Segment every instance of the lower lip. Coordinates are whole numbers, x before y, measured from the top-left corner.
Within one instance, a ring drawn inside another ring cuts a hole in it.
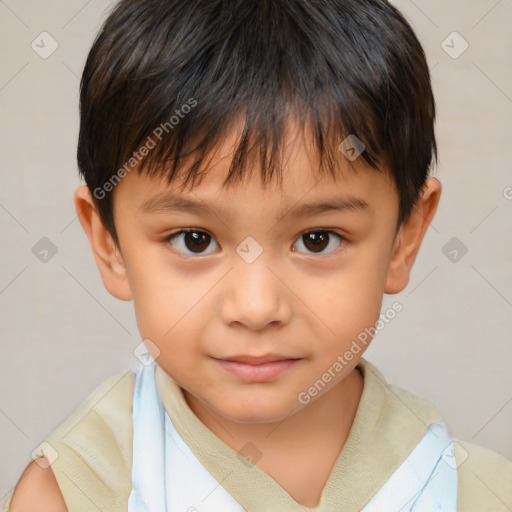
[[[234,375],[241,380],[248,382],[266,382],[275,379],[281,375],[296,363],[299,361],[295,359],[268,362],[260,364],[252,364],[223,360],[217,360],[224,370]]]

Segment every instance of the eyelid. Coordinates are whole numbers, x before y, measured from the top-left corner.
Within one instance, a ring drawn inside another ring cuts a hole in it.
[[[313,228],[302,231],[301,231],[298,236],[304,235],[310,233],[320,233],[318,232],[327,233],[333,233],[342,238],[345,239],[346,237],[341,231],[335,228]]]
[[[173,237],[183,233],[195,232],[196,233],[204,233],[212,237],[213,240],[214,236],[207,230],[202,228],[180,228],[182,229],[177,229],[177,230],[166,235],[165,238],[167,240],[171,239]]]

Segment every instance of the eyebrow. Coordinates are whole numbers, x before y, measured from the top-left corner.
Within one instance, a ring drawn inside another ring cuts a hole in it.
[[[224,208],[214,205],[209,205],[203,202],[175,195],[167,195],[162,193],[145,201],[139,209],[144,213],[154,213],[179,212],[190,213],[200,215],[214,215],[218,217],[227,217],[227,212]],[[351,196],[328,199],[312,203],[302,203],[287,210],[281,212],[277,218],[277,222],[279,222],[288,215],[295,218],[301,218],[335,211],[342,212],[368,213],[372,210],[371,206],[364,200]]]

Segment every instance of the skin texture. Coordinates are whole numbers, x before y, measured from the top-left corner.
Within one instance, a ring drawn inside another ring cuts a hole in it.
[[[50,465],[46,462],[45,467],[41,467],[35,460],[29,464],[20,478],[11,502],[11,512],[30,512],[34,511],[43,512],[67,512],[67,508],[59,488],[57,481]]]
[[[105,287],[117,299],[133,301],[140,334],[158,347],[157,364],[182,387],[187,403],[202,422],[235,451],[250,441],[264,454],[256,464],[274,478],[294,499],[307,506],[315,506],[349,433],[363,389],[363,379],[355,368],[364,347],[309,404],[302,404],[297,397],[316,382],[366,327],[374,326],[379,317],[384,293],[395,294],[405,287],[422,240],[438,205],[441,189],[439,181],[429,178],[408,222],[397,230],[398,196],[389,174],[372,170],[361,158],[352,163],[340,153],[341,176],[336,179],[317,176],[315,156],[304,139],[291,137],[283,163],[283,184],[262,185],[259,171],[223,189],[236,133],[232,133],[218,150],[203,181],[191,190],[131,171],[114,190],[114,218],[121,247],[117,247],[100,220],[88,189],[84,185],[75,192],[75,204],[83,229],[87,235]],[[262,356],[270,354],[296,359],[286,371],[271,379],[247,382],[226,371],[219,360],[239,356]],[[214,213],[197,213],[169,210],[143,212],[142,203],[161,194],[173,193],[216,209]],[[295,217],[292,210],[299,205],[349,197],[364,201],[368,207]],[[235,250],[250,235],[264,251],[250,264]],[[192,229],[208,235],[198,249],[185,234],[169,238],[181,229]],[[306,231],[318,233],[333,230],[318,247],[303,237]]]

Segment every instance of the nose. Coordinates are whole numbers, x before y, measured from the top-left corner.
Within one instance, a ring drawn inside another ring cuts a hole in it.
[[[269,260],[262,255],[255,261],[248,263],[237,255],[234,259],[234,268],[226,276],[222,295],[221,316],[226,325],[242,325],[249,329],[256,331],[262,330],[271,325],[278,326],[289,322],[292,310],[291,303],[291,293],[285,284],[286,280],[282,274]]]

